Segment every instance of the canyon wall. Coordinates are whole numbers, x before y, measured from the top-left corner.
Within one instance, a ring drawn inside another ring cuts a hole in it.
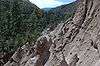
[[[76,12],[73,18],[68,19],[66,22],[62,23],[59,24],[55,29],[55,30],[38,38],[36,42],[32,44],[31,45],[27,43],[27,44],[19,48],[18,49],[11,58],[4,66],[100,66],[100,0],[77,0],[78,4],[78,7]]]

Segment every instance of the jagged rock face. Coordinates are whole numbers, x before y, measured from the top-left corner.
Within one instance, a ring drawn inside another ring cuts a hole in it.
[[[28,46],[26,45],[21,48],[19,48],[8,62],[8,63],[3,66],[100,66],[100,24],[99,20],[100,16],[100,0],[77,0],[79,1],[79,5],[75,15],[73,19],[70,19],[68,20],[64,23],[59,24],[56,29],[48,34],[41,37],[40,37],[34,45],[35,46]]]
[[[8,63],[3,66],[43,66],[45,64],[48,59],[50,55],[50,50],[49,52],[50,46],[51,44],[52,46],[52,42],[51,39],[44,36],[40,37],[37,41],[36,44],[32,45],[27,44],[23,46],[20,48],[18,48],[18,49],[11,58],[8,62]]]

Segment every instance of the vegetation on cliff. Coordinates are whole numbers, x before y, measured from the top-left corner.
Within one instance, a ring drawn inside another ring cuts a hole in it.
[[[38,8],[38,7],[27,0],[28,1],[20,0],[0,0],[0,52],[13,52],[20,46],[21,46],[27,42],[31,43],[30,44],[38,38],[41,34],[41,33],[45,28],[50,26],[51,25],[55,26],[56,25],[62,21],[66,20],[67,19],[72,16],[74,11],[73,10],[74,7],[72,7],[76,4],[72,3],[70,5],[66,5],[60,6],[56,8],[51,9],[48,13]]]

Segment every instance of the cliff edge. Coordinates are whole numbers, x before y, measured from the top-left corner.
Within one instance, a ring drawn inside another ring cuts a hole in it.
[[[54,31],[53,31],[48,34],[44,35],[39,38],[38,39],[35,43],[31,45],[27,44],[19,48],[18,49],[11,58],[4,66],[100,66],[100,0],[77,0],[78,4],[78,7],[76,12],[74,16],[74,18],[70,18],[70,19],[63,23],[61,23],[56,27]]]

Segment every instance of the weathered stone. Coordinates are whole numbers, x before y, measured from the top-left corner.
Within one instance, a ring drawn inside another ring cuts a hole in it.
[[[77,10],[75,14],[73,19],[69,20],[64,23],[60,23],[54,30],[55,31],[49,32],[50,33],[44,35],[40,37],[34,45],[35,46],[30,46],[26,45],[21,48],[17,51],[15,53],[12,57],[12,63],[10,59],[7,64],[4,65],[7,66],[13,66],[13,64],[15,64],[14,66],[100,66],[100,0],[76,0],[80,3],[77,5],[79,5]]]

